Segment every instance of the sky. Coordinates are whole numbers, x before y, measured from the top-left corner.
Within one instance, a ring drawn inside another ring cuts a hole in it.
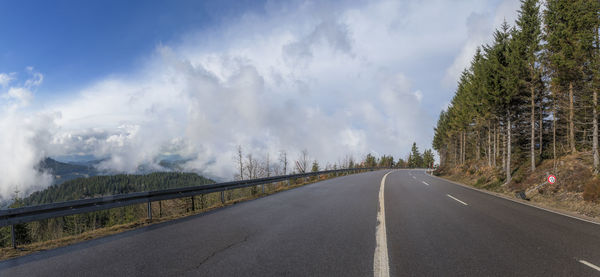
[[[8,198],[16,189],[26,194],[52,184],[50,172],[40,172],[35,166],[46,156],[62,160],[104,159],[97,167],[105,171],[135,173],[140,165],[161,169],[158,163],[162,158],[175,156],[186,160],[185,169],[221,179],[232,179],[235,171],[234,158],[237,146],[263,160],[268,156],[275,163],[281,150],[286,151],[293,162],[303,149],[322,165],[339,163],[350,156],[360,160],[368,153],[406,158],[413,141],[423,150],[429,148],[439,113],[451,101],[460,72],[468,66],[477,46],[491,42],[493,30],[505,20],[513,24],[520,4],[518,0],[410,1],[172,1],[0,1],[0,93],[0,200]]]

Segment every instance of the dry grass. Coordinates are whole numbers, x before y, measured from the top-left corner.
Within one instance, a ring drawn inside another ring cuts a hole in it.
[[[533,173],[528,169],[518,168],[514,174],[512,183],[504,185],[504,173],[490,168],[484,165],[476,165],[442,169],[439,175],[453,181],[496,192],[511,198],[515,198],[515,191],[526,191],[531,203],[535,205],[563,212],[569,214],[574,214],[597,220],[600,220],[600,204],[596,201],[585,201],[584,196],[584,190],[599,188],[598,179],[591,171],[591,163],[585,156],[576,154],[563,157],[558,161],[556,170],[554,170],[554,164],[552,160],[547,160],[538,165]],[[550,184],[546,182],[548,174],[554,174],[557,178],[556,184]],[[537,189],[534,187],[544,184]],[[592,198],[587,196],[587,200]]]
[[[307,182],[302,182],[295,184],[286,185],[279,183],[269,184],[265,185],[265,193],[262,194],[259,186],[259,194],[252,196],[246,195],[243,190],[248,190],[248,188],[237,189],[230,191],[229,197],[232,198],[223,204],[220,203],[201,209],[196,208],[193,212],[189,209],[182,213],[172,212],[178,210],[176,206],[181,206],[182,201],[187,201],[182,199],[177,202],[172,200],[162,201],[162,216],[158,216],[161,212],[158,205],[153,202],[152,208],[153,220],[144,219],[140,219],[133,222],[92,230],[76,235],[67,236],[56,239],[22,245],[18,245],[17,250],[10,247],[0,248],[0,260],[4,260],[65,246],[132,230],[151,225],[172,220],[202,213],[223,207],[273,194],[279,192],[295,188],[323,180],[329,179],[327,175],[322,175],[317,179],[312,178]],[[212,193],[220,198],[220,193]]]

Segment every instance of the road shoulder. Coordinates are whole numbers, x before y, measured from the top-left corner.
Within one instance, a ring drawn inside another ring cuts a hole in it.
[[[572,218],[594,224],[600,225],[600,219],[590,217],[571,211],[548,206],[543,204],[524,200],[513,198],[505,194],[477,188],[461,183],[450,180],[449,179],[427,173],[425,173],[429,176],[438,179],[443,180],[462,187],[490,195],[524,205],[525,205],[553,213]]]

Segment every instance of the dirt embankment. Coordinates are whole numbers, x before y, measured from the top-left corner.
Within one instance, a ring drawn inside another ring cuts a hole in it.
[[[438,176],[479,188],[501,193],[514,198],[517,192],[525,192],[529,201],[537,205],[560,210],[593,218],[600,219],[600,177],[592,173],[591,159],[583,154],[564,156],[558,161],[555,170],[553,160],[547,160],[537,165],[536,170],[532,172],[529,167],[524,164],[513,167],[513,178],[509,184],[505,184],[505,173],[500,169],[488,168],[487,163],[467,164],[462,166],[441,168],[434,173]],[[557,176],[557,181],[553,184],[547,183],[547,177],[551,174]]]

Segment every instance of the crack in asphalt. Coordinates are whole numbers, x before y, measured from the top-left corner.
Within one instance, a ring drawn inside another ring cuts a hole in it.
[[[243,240],[236,242],[233,243],[219,250],[215,251],[208,256],[202,261],[200,263],[196,268],[200,268],[205,262],[219,253],[227,250],[235,245],[243,243],[247,241],[249,237],[249,235],[246,235]]]
[[[202,260],[199,264],[193,267],[187,269],[182,272],[175,274],[177,276],[182,275],[179,273],[194,271],[192,270],[197,270],[209,260],[218,254],[227,250],[239,244],[246,242],[250,236],[251,235],[246,235],[243,240],[237,241],[230,244],[220,249],[218,249],[214,251],[209,255]]]

